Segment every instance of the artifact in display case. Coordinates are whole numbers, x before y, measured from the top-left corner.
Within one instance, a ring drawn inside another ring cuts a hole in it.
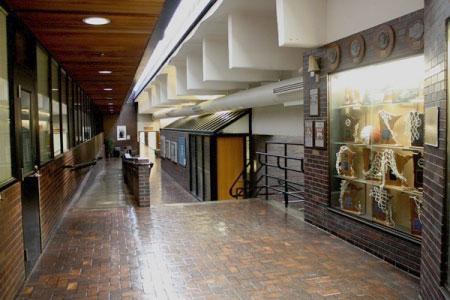
[[[361,202],[361,197],[358,196],[358,193],[363,190],[363,187],[360,187],[355,184],[351,182],[346,180],[341,180],[341,189],[339,197],[339,201],[341,209],[354,212],[360,215],[363,211],[363,206]]]
[[[381,138],[381,142],[387,144],[398,144],[398,142],[396,138],[396,134],[394,131],[394,127],[397,122],[400,118],[402,116],[398,115],[395,115],[386,111],[382,110],[379,112],[380,124]]]
[[[354,177],[353,162],[353,158],[355,154],[353,151],[351,151],[349,147],[345,146],[341,146],[339,151],[336,155],[336,170],[338,174],[338,175],[342,175],[352,177]]]
[[[423,85],[424,66],[423,55],[412,57],[336,73],[329,74],[330,138],[332,169],[331,205],[345,212],[419,237],[422,225],[420,221],[423,193],[423,170],[424,118]]]
[[[421,218],[423,202],[423,195],[417,195],[413,196],[410,196],[411,204],[411,210],[412,208],[411,215],[412,215],[411,220],[411,233],[416,235],[420,235],[422,231],[422,223]]]
[[[345,113],[343,123],[343,129],[342,127],[343,135],[343,140],[349,142],[356,142],[356,138],[358,137],[359,125],[359,118],[355,117],[349,113]]]
[[[424,140],[424,113],[420,113],[416,111],[413,111],[408,114],[406,123],[405,130],[407,134],[410,134],[411,140],[411,145],[414,146],[419,147],[423,146]]]
[[[371,190],[369,195],[372,197],[373,201],[377,206],[380,212],[380,213],[376,212],[374,215],[375,219],[382,221],[388,226],[394,226],[395,224],[393,219],[392,200],[392,196],[389,191],[382,186],[372,186]]]
[[[400,184],[406,183],[406,179],[400,172],[397,166],[397,162],[395,158],[396,155],[392,149],[386,149],[382,152],[377,152],[374,157],[370,164],[370,169],[363,174],[368,178],[381,180],[381,186],[385,185],[387,181],[392,181],[391,178],[395,178],[394,181],[400,180]],[[402,159],[402,166],[406,162],[406,158],[401,157]]]

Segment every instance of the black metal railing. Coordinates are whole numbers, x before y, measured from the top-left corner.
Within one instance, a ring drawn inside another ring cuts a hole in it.
[[[237,199],[241,198],[256,197],[264,195],[267,201],[271,195],[282,195],[284,202],[286,208],[289,203],[299,203],[304,201],[304,185],[303,181],[294,181],[289,179],[290,171],[299,174],[304,174],[304,161],[302,157],[292,156],[288,155],[288,146],[294,146],[303,147],[303,144],[297,143],[271,142],[265,142],[265,152],[256,152],[258,164],[257,170],[252,170],[251,162],[247,163],[244,169],[235,180],[229,190],[230,196]],[[284,155],[270,153],[268,151],[269,145],[283,145]],[[283,176],[276,176],[269,173],[272,168],[278,173],[282,172]],[[248,172],[254,172],[256,178],[253,183],[250,179],[255,176],[248,176]],[[290,162],[298,162],[299,168],[295,168],[291,166]],[[236,186],[241,182],[242,186]],[[277,163],[269,162],[275,160]],[[262,189],[266,192],[261,193]],[[264,173],[260,174],[263,169]]]

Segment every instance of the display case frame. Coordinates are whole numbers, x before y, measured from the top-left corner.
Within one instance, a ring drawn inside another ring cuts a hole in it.
[[[410,230],[398,226],[394,226],[394,222],[389,222],[374,217],[373,212],[373,207],[370,213],[370,217],[355,206],[346,208],[342,206],[342,201],[340,207],[336,207],[336,178],[341,182],[344,181],[357,192],[361,185],[365,186],[365,204],[364,211],[367,207],[367,187],[372,187],[372,190],[381,186],[389,191],[391,190],[395,193],[407,194],[411,196],[420,197],[423,199],[423,193],[415,189],[408,190],[402,186],[390,185],[382,184],[378,181],[365,179],[351,176],[337,176],[335,168],[336,159],[332,157],[336,155],[336,142],[333,138],[333,134],[337,131],[333,114],[334,105],[332,91],[333,93],[332,80],[335,75],[377,65],[389,64],[401,60],[407,60],[411,58],[423,57],[422,53],[393,60],[382,61],[373,65],[358,66],[346,70],[328,73],[326,77],[327,86],[328,112],[328,120],[326,124],[329,157],[330,161],[329,168],[329,174],[331,182],[329,186],[329,200],[328,207],[330,211],[346,216],[385,231],[395,234],[412,241],[420,243],[421,237],[421,230],[414,231],[412,222],[410,225]],[[381,145],[370,144],[370,151],[392,149],[394,153],[408,151],[421,154],[423,159],[424,146],[423,141],[423,132],[422,135],[422,145],[419,147],[412,146],[408,147],[396,144],[390,145],[379,144]],[[423,94],[420,102],[422,117],[424,112]],[[356,147],[369,147],[366,145],[351,144],[350,150]],[[416,212],[418,206],[410,200],[409,207],[416,207]],[[410,219],[419,217],[413,215],[413,211],[410,208]],[[384,218],[393,221],[389,216]],[[342,142],[343,147],[346,143]],[[401,102],[394,104],[401,104]],[[382,106],[386,105],[385,102]]]

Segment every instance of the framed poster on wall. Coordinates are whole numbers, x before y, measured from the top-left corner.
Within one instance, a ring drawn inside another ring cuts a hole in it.
[[[317,148],[325,148],[325,140],[326,136],[325,125],[325,121],[315,121],[314,124],[314,146]]]
[[[124,125],[120,125],[118,126],[117,127],[117,141],[123,141],[127,139],[126,126]]]
[[[186,166],[186,140],[184,136],[180,136],[178,139],[178,155],[177,153],[178,159],[178,164],[179,164],[184,167]]]
[[[171,141],[170,144],[170,154],[171,160],[175,163],[177,163],[177,142],[175,142]]]
[[[160,140],[160,146],[159,144],[160,152],[160,156],[161,158],[165,158],[165,136],[161,135]]]

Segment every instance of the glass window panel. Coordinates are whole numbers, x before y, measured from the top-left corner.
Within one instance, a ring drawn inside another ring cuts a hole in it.
[[[0,11],[0,140],[4,141],[2,147],[0,147],[0,184],[4,182],[12,177],[11,156],[10,129],[10,109],[8,93],[8,75],[7,44],[6,17],[4,13]]]
[[[78,119],[79,117],[78,108],[79,102],[78,104],[79,97],[79,93],[78,88],[74,82],[73,88],[74,102],[74,125],[75,143],[78,144],[79,144],[79,127]]]
[[[33,170],[35,149],[34,147],[32,126],[31,111],[31,93],[28,91],[22,89],[20,98],[21,102],[21,128],[22,148],[23,170],[25,174]]]
[[[74,134],[73,130],[74,130],[73,118],[74,114],[73,109],[73,90],[72,81],[70,77],[67,78],[68,100],[67,104],[68,106],[68,122],[69,142],[69,147],[73,147],[74,143]]]
[[[60,101],[59,78],[59,68],[57,63],[52,60],[51,65],[51,72],[52,106],[52,118],[53,132],[54,154],[55,156],[61,154],[62,147],[61,146],[61,135],[60,120],[61,116],[60,105]]]
[[[65,71],[61,70],[61,108],[62,126],[61,133],[62,131],[63,148],[63,152],[65,152],[69,149],[68,118],[68,107],[67,102],[68,104],[67,93],[67,83],[66,79],[67,79]]]
[[[418,215],[417,200],[422,198],[424,118],[423,80],[425,72],[423,55],[412,57],[359,68],[330,75],[329,88],[331,115],[330,123],[332,180],[331,206],[357,216],[420,237],[422,226]]]
[[[49,76],[48,59],[49,59],[47,54],[41,47],[37,46],[37,52],[36,50],[37,60],[37,84],[38,106],[38,117],[39,137],[40,159],[41,164],[47,162],[52,158],[51,145],[50,115],[50,110],[49,87],[48,80]]]

